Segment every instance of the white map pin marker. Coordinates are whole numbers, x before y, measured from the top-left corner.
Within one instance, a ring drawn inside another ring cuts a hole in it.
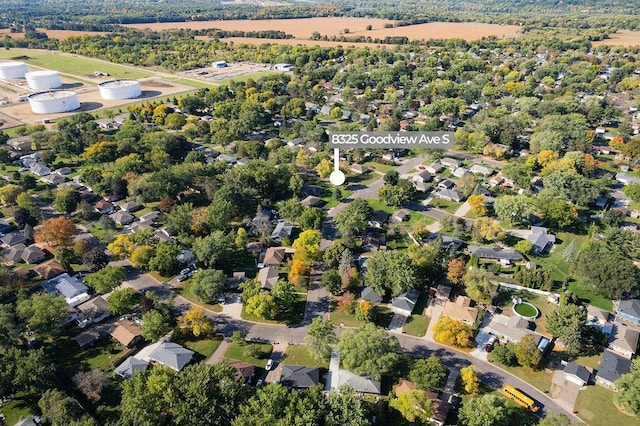
[[[329,179],[331,183],[335,186],[340,186],[345,182],[346,178],[345,174],[339,170],[339,148],[334,148],[334,171],[330,174]]]

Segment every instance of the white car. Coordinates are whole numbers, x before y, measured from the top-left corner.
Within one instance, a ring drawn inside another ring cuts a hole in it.
[[[271,369],[273,366],[273,360],[271,359],[269,359],[266,364],[265,369],[267,371],[271,370]]]

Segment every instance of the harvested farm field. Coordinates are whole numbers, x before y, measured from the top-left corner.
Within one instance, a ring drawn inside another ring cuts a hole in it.
[[[624,30],[619,30],[615,33],[609,35],[609,39],[591,42],[594,46],[603,45],[614,45],[627,47],[632,46],[636,46],[640,45],[640,31]]]
[[[248,31],[258,31],[279,30],[291,35],[300,40],[309,39],[314,31],[324,36],[352,35],[357,36],[369,36],[373,38],[383,38],[389,36],[405,36],[412,40],[423,40],[439,38],[461,38],[467,40],[475,40],[484,36],[511,37],[515,36],[521,31],[519,26],[508,26],[480,23],[460,23],[438,22],[399,27],[385,28],[385,25],[393,25],[393,21],[379,19],[357,18],[317,18],[258,20],[199,21],[166,23],[132,24],[124,26],[141,29],[149,29],[157,31],[173,29],[212,29]],[[371,31],[366,29],[367,25],[372,25]]]
[[[84,35],[103,35],[108,33],[88,31],[61,30],[49,30],[38,28],[37,31],[39,32],[46,33],[48,37],[54,39],[65,40],[70,37],[74,36],[78,37]],[[24,33],[11,33],[9,29],[0,29],[0,37],[8,36],[15,39],[20,39],[24,38]]]

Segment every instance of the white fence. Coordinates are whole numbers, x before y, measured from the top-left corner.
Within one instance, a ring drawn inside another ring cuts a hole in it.
[[[518,290],[522,290],[537,294],[544,295],[548,295],[552,293],[545,291],[531,288],[502,282],[498,282],[498,285],[501,286],[509,288]]]

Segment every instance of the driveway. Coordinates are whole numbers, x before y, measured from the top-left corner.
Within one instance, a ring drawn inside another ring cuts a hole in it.
[[[568,411],[573,411],[576,399],[581,388],[581,386],[566,379],[563,370],[556,370],[553,376],[550,391],[549,393],[556,403]]]

